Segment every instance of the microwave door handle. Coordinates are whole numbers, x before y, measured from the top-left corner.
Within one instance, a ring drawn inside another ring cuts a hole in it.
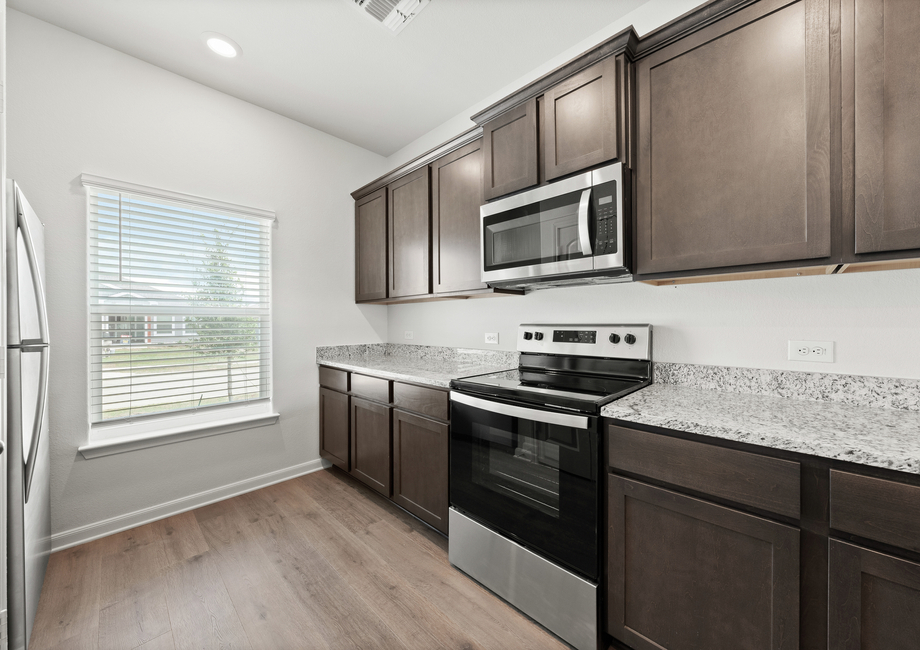
[[[451,401],[467,405],[485,411],[531,421],[580,429],[589,429],[589,420],[587,416],[565,414],[529,408],[492,401],[475,397],[462,393],[451,391],[450,396]]]
[[[592,190],[590,188],[583,191],[580,201],[578,212],[578,230],[582,253],[585,257],[593,255],[593,250],[591,244],[589,225],[589,212]]]

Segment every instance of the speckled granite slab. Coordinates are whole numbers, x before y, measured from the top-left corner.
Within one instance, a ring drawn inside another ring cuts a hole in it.
[[[671,363],[656,363],[654,370],[654,383],[673,384],[709,390],[766,395],[825,402],[835,402],[872,408],[890,408],[920,411],[920,380],[818,373]]]
[[[519,355],[515,352],[385,343],[379,344],[316,347],[316,363],[352,371],[369,371],[381,377],[447,388],[452,379],[499,371],[518,367]]]
[[[872,408],[831,401],[819,402],[803,399],[791,399],[772,395],[750,394],[672,384],[659,383],[638,391],[604,407],[601,415],[621,420],[828,458],[920,474],[920,412],[904,409]]]

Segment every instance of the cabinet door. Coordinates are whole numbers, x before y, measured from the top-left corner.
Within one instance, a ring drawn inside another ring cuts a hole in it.
[[[320,388],[319,402],[320,410],[320,455],[345,471],[349,471],[349,418],[350,414],[349,403],[349,395],[325,388]]]
[[[637,272],[645,274],[830,257],[831,252],[829,52],[829,0],[762,0],[651,54],[637,63],[638,115],[637,207]]]
[[[391,446],[390,407],[352,396],[351,401],[351,474],[388,498],[391,492]]]
[[[830,539],[829,629],[828,650],[915,650],[920,642],[920,565],[839,541]]]
[[[638,650],[791,650],[799,647],[799,530],[652,486],[608,474],[608,631],[612,636]]]
[[[388,185],[389,201],[389,268],[390,274],[389,297],[399,297],[429,294],[429,273],[430,247],[429,170],[426,166]]]
[[[519,106],[510,110],[483,125],[483,153],[484,157],[483,192],[486,200],[530,187],[538,183],[537,108],[536,99],[532,99]]]
[[[855,97],[851,125],[855,120],[855,253],[861,253],[920,249],[920,185],[917,181],[917,173],[920,168],[920,64],[920,2],[909,0],[847,0],[844,4],[847,29],[843,40],[846,76]]]
[[[393,413],[393,500],[398,504],[435,528],[446,534],[448,523],[448,464],[449,428],[447,424],[410,414],[396,409]]]
[[[481,289],[487,286],[481,279],[480,226],[480,207],[483,203],[482,184],[482,141],[480,140],[463,147],[431,164],[432,202],[432,280],[434,293],[441,293]]]
[[[362,301],[383,299],[387,297],[387,212],[386,187],[356,201],[355,228],[355,301]]]
[[[544,160],[545,179],[549,180],[587,168],[618,157],[618,125],[619,115],[617,62],[615,57],[608,57],[548,90],[544,96],[545,119]]]

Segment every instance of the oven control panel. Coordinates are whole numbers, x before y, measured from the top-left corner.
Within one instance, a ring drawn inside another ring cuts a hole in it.
[[[644,360],[651,361],[652,326],[647,324],[602,325],[538,324],[521,324],[519,328],[517,350],[523,352]]]

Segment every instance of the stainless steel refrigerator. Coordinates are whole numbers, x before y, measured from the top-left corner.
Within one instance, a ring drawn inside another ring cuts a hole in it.
[[[48,432],[48,380],[50,353],[44,279],[44,227],[15,182],[7,180],[3,235],[5,264],[0,265],[6,278],[0,284],[5,295],[2,301],[6,342],[2,397],[3,401],[3,455],[6,478],[6,530],[0,541],[6,543],[6,599],[9,650],[21,650],[28,647],[51,547],[50,508],[50,450]]]

